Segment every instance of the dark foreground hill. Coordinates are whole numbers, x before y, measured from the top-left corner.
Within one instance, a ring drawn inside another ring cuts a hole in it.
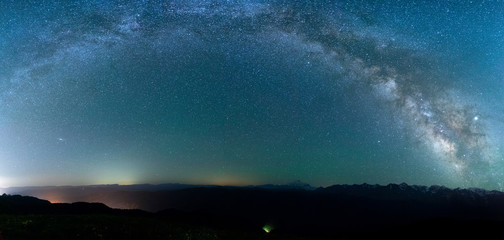
[[[35,226],[35,218],[42,222],[52,222],[63,229],[73,229],[69,233],[79,232],[80,236],[90,237],[89,231],[94,231],[96,239],[108,239],[120,236],[123,239],[344,239],[385,237],[389,239],[422,238],[436,239],[441,238],[453,239],[486,238],[503,239],[504,232],[504,194],[496,191],[486,191],[479,189],[450,189],[438,186],[428,187],[391,184],[386,186],[364,185],[339,185],[311,190],[305,188],[201,187],[154,191],[118,191],[129,201],[135,200],[139,206],[150,206],[153,210],[165,206],[166,210],[159,211],[155,213],[137,210],[126,210],[112,209],[102,204],[92,203],[56,204],[30,197],[5,195],[0,198],[0,229],[6,237],[24,239],[31,238],[21,234],[30,225]],[[42,227],[33,227],[27,232],[42,234],[46,232],[49,239],[58,239],[57,231],[48,231],[53,225],[42,225]],[[19,235],[7,235],[16,232],[16,226],[20,227]],[[24,218],[17,223],[8,219]],[[78,238],[75,234],[60,238]]]

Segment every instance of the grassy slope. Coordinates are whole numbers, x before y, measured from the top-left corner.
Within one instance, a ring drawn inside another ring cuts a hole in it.
[[[190,240],[245,239],[297,239],[301,240],[306,238],[282,235],[271,233],[266,233],[260,229],[255,230],[245,229],[236,229],[219,226],[214,226],[210,227],[205,224],[183,222],[170,219],[153,216],[129,216],[106,214],[90,214],[56,215],[52,214],[42,215],[26,215],[2,214],[0,217],[0,227],[4,239],[122,239],[179,239]]]

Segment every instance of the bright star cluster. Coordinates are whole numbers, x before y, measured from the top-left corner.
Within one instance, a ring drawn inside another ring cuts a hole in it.
[[[22,1],[6,0],[0,6],[0,163],[0,186],[158,183],[169,182],[234,185],[290,182],[297,179],[318,186],[349,183],[401,183],[458,187],[477,187],[503,190],[504,176],[504,1],[408,1],[248,1],[107,1],[91,0],[53,1]]]

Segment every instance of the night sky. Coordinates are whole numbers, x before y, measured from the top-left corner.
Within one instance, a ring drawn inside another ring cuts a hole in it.
[[[366,183],[375,184],[401,183],[455,187],[475,187],[502,190],[504,182],[504,1],[314,1],[310,4],[303,1],[120,1],[98,0],[76,1],[0,0],[0,186],[14,186],[161,183],[174,182],[194,184],[242,185],[271,183],[281,184],[299,180],[317,186]]]

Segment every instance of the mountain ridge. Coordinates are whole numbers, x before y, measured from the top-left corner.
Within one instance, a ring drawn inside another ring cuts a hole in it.
[[[357,187],[361,186],[362,187],[372,188],[379,187],[393,187],[398,186],[403,189],[407,187],[419,189],[437,189],[460,190],[468,190],[476,192],[491,193],[498,193],[503,192],[498,190],[489,190],[482,188],[473,187],[463,188],[458,187],[456,188],[451,188],[441,185],[432,185],[428,186],[426,185],[408,184],[404,182],[400,183],[390,183],[386,185],[378,184],[370,184],[366,183],[358,184],[335,184],[324,187],[315,187],[303,182],[299,180],[295,180],[286,184],[266,184],[254,185],[236,186],[232,185],[198,184],[168,183],[154,184],[144,183],[146,184],[129,184],[125,185],[119,184],[102,184],[80,185],[36,186],[0,187],[1,190],[8,194],[13,193],[17,191],[29,189],[66,188],[115,188],[123,190],[149,190],[153,191],[203,187],[224,187],[247,188],[261,188],[284,189],[296,189],[294,188],[309,190],[313,190],[329,188],[336,186]]]
[[[298,188],[276,188],[216,186],[154,191],[120,191],[109,193],[116,199],[112,203],[130,204],[130,208],[137,208],[142,210],[132,210],[114,209],[101,201],[52,204],[48,201],[14,195],[0,195],[0,213],[33,214],[133,214],[176,219],[186,219],[207,224],[216,221],[224,226],[245,227],[254,226],[259,227],[269,224],[275,226],[277,232],[305,235],[319,234],[325,236],[347,232],[355,233],[363,231],[371,233],[385,229],[394,233],[398,229],[408,229],[416,231],[425,231],[425,229],[439,229],[451,237],[456,226],[471,226],[475,237],[482,233],[489,232],[502,235],[500,228],[504,222],[504,193],[497,191],[482,191],[478,189],[451,189],[440,186],[421,186],[402,184],[374,185],[367,184],[337,185],[309,190]],[[95,199],[106,197],[106,191],[101,190]],[[311,229],[318,229],[315,234]]]
[[[7,189],[9,194],[26,195],[48,200],[53,203],[92,202],[101,202],[112,208],[127,209],[140,209],[153,212],[171,208],[176,194],[182,195],[197,190],[204,193],[206,189],[232,189],[236,191],[251,191],[255,190],[270,191],[298,191],[313,195],[337,195],[341,197],[354,197],[365,198],[373,200],[394,201],[450,202],[455,201],[466,204],[489,205],[498,205],[499,201],[504,202],[504,193],[499,191],[492,191],[476,188],[459,188],[451,189],[443,186],[433,185],[429,187],[418,185],[409,185],[405,183],[383,185],[373,184],[338,184],[326,187],[315,188],[300,181],[296,181],[290,184],[280,185],[267,184],[263,185],[238,187],[234,186],[201,185],[173,184],[163,184],[155,185],[149,184],[127,185],[101,185],[79,186],[41,187],[21,187]]]

